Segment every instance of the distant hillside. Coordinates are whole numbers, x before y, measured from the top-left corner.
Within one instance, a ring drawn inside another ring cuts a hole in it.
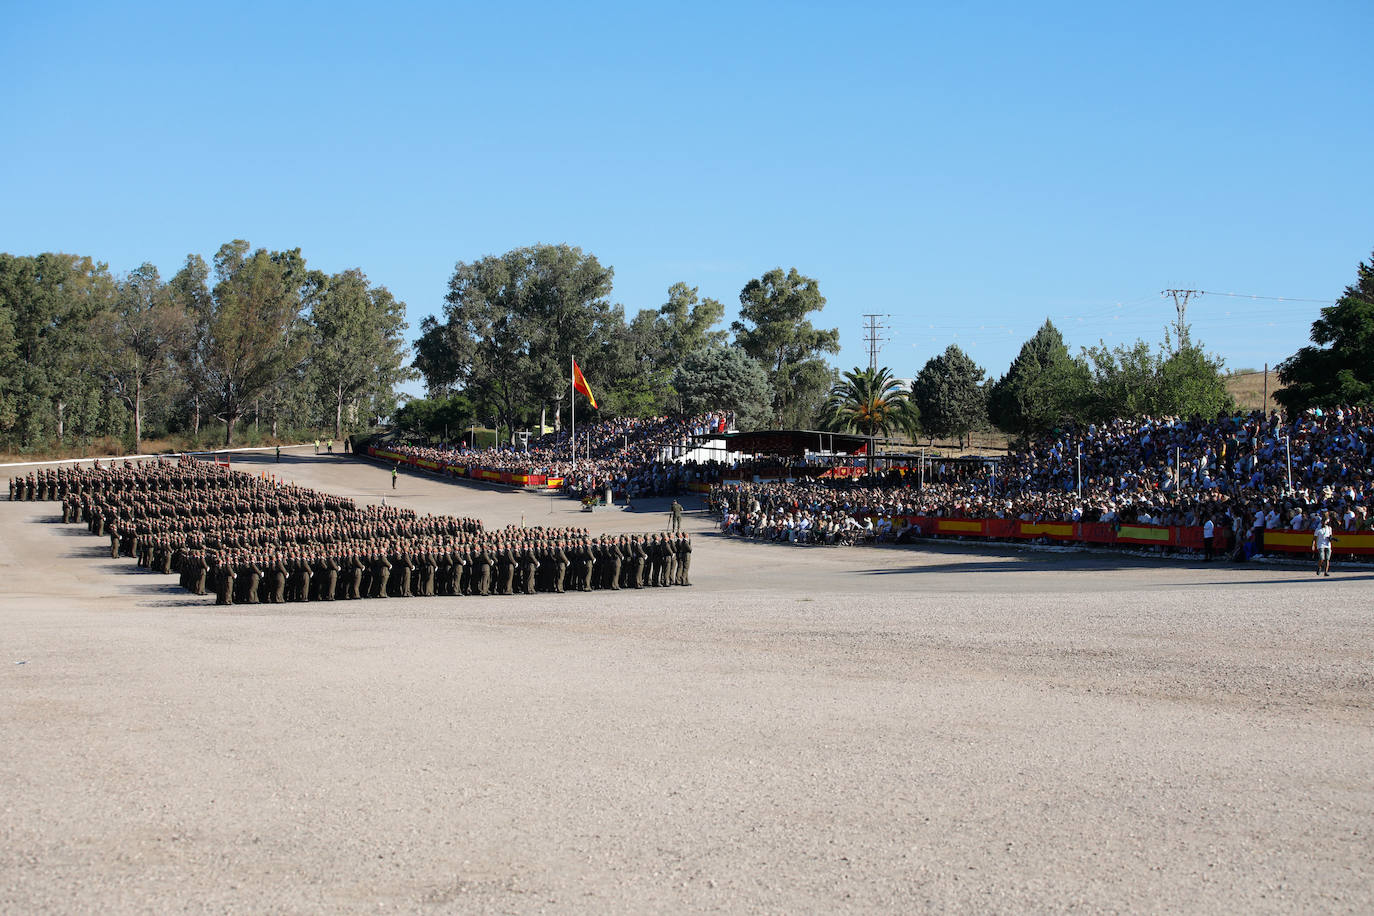
[[[1226,377],[1227,389],[1235,400],[1239,409],[1247,411],[1259,409],[1273,410],[1279,407],[1274,400],[1275,391],[1281,387],[1276,371],[1272,369],[1267,373],[1267,402],[1265,398],[1266,373],[1259,370],[1241,370]]]

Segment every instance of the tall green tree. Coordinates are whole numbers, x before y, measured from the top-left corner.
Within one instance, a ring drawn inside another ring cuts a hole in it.
[[[1311,326],[1311,346],[1305,346],[1278,366],[1279,380],[1286,386],[1275,393],[1275,399],[1292,413],[1314,406],[1325,407],[1374,404],[1374,256],[1369,263],[1358,264],[1356,281],[1347,287],[1339,300],[1333,305],[1322,308],[1320,315]]]
[[[0,255],[0,305],[9,313],[13,326],[10,406],[12,431],[19,444],[31,447],[53,441],[64,442],[70,433],[93,435],[108,411],[102,395],[104,388],[94,370],[95,356],[100,343],[91,335],[94,316],[113,307],[116,285],[105,264],[69,254],[45,253],[33,257]]]
[[[912,382],[911,397],[920,412],[920,425],[928,437],[937,438],[958,437],[962,446],[965,436],[987,423],[986,395],[983,385],[984,371],[956,345],[951,344],[944,353],[930,359]]]
[[[855,367],[830,389],[821,414],[821,428],[833,431],[850,431],[869,436],[887,436],[897,430],[914,437],[919,427],[919,414],[910,396],[910,391],[885,367],[876,369]]]
[[[465,390],[479,406],[494,411],[501,425],[514,426],[527,416],[537,415],[541,407],[552,408],[558,426],[559,412],[571,388],[570,366],[573,355],[593,385],[610,375],[613,360],[619,357],[616,342],[624,330],[623,308],[610,302],[613,271],[579,248],[562,245],[537,245],[456,265],[446,298],[445,321],[425,320],[415,359],[431,397],[445,391]]]
[[[821,330],[814,328],[807,316],[822,309],[826,303],[816,280],[802,275],[794,268],[785,273],[778,267],[756,279],[750,280],[740,293],[740,318],[732,324],[736,345],[767,368],[773,398],[771,421],[776,427],[809,425],[813,412],[834,378],[834,374],[821,354],[839,352],[839,329]]]
[[[134,452],[141,451],[146,405],[149,396],[172,379],[178,367],[177,355],[186,349],[191,327],[190,317],[170,295],[155,266],[146,262],[119,282],[115,307],[96,316],[93,325],[94,334],[105,344],[97,350],[96,363],[104,374],[112,392],[124,402],[133,415],[132,446]]]
[[[310,374],[321,403],[331,410],[335,438],[342,438],[346,406],[356,406],[360,400],[385,403],[383,412],[389,412],[395,386],[415,374],[405,365],[405,304],[396,300],[386,288],[372,286],[359,268],[336,274],[330,277],[311,312],[310,323],[313,333],[310,361]]]
[[[716,299],[699,297],[699,288],[678,281],[669,287],[666,302],[657,309],[655,328],[671,361],[678,362],[688,354],[700,349],[723,346],[728,336],[727,330],[716,328],[724,316],[724,305]]]
[[[467,328],[451,321],[441,322],[432,314],[422,319],[419,326],[420,334],[415,343],[414,366],[424,380],[430,398],[444,397],[457,392],[472,381],[477,341],[467,333]]]
[[[993,423],[1006,432],[1024,436],[1047,431],[1075,417],[1082,409],[1091,387],[1090,370],[1085,360],[1071,357],[1058,329],[1047,319],[1044,325],[1025,343],[1007,371],[988,391],[988,414]]]
[[[210,289],[210,268],[199,254],[189,254],[183,265],[167,284],[167,297],[186,316],[189,326],[189,335],[184,346],[175,354],[179,365],[179,377],[183,384],[189,410],[189,424],[193,436],[199,436],[201,420],[210,396],[207,363],[211,343],[210,324],[214,314],[214,299]]]
[[[625,412],[643,415],[664,413],[682,409],[680,399],[672,385],[672,378],[686,356],[699,349],[724,346],[728,332],[715,329],[725,313],[723,304],[711,298],[700,299],[699,288],[680,282],[669,287],[667,301],[656,309],[641,309],[630,322],[625,335],[622,358],[614,364],[613,389],[624,402]]]
[[[215,408],[225,425],[225,445],[232,445],[234,424],[264,391],[302,363],[309,351],[310,335],[301,315],[312,306],[326,282],[322,273],[309,270],[299,248],[287,251],[250,250],[249,242],[236,240],[221,247],[214,260],[216,282],[212,291],[213,303],[209,321],[204,370]]]
[[[16,281],[21,270],[17,259],[7,254],[0,254],[0,441],[9,440],[17,424],[19,405],[19,392],[23,368],[19,358],[19,344],[16,331],[17,290]]]
[[[771,416],[773,401],[765,368],[741,349],[733,346],[720,347],[706,346],[693,351],[685,356],[673,377],[673,385],[680,398],[684,414],[697,414],[717,410],[734,411],[737,426],[743,429],[755,428]]]
[[[526,286],[527,330],[533,341],[528,354],[532,372],[529,385],[539,403],[554,406],[556,417],[571,388],[570,364],[574,356],[589,378],[610,375],[611,342],[624,325],[623,308],[610,302],[614,269],[601,265],[595,256],[568,245],[541,245],[525,250],[528,282]]]

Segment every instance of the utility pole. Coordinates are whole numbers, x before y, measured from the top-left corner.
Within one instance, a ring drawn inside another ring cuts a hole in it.
[[[891,316],[880,314],[864,314],[863,316],[867,321],[865,328],[865,340],[869,350],[869,371],[875,371],[877,367],[877,356],[882,343],[888,342],[889,338],[879,336],[884,327],[878,320]]]
[[[1191,297],[1203,295],[1203,291],[1187,289],[1167,289],[1161,292],[1161,296],[1168,296],[1173,298],[1177,312],[1177,322],[1175,328],[1176,348],[1181,351],[1188,343],[1188,333],[1185,319],[1187,304]]]

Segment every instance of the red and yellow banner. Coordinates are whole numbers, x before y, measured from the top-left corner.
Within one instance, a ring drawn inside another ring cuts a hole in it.
[[[1201,526],[1114,525],[1107,523],[1029,522],[1012,519],[954,519],[912,516],[892,519],[894,530],[907,524],[916,526],[923,535],[940,535],[997,539],[1040,539],[1096,545],[1165,546],[1201,550],[1204,546]],[[1265,534],[1263,552],[1299,554],[1311,552],[1312,535],[1310,531],[1269,530]],[[1337,554],[1374,555],[1374,531],[1348,532],[1336,531],[1333,552]],[[1228,532],[1217,528],[1213,546],[1218,552],[1232,547]]]
[[[544,475],[525,474],[493,469],[475,468],[462,464],[444,462],[433,459],[412,457],[384,448],[368,447],[366,451],[370,456],[387,461],[395,462],[437,473],[524,488],[551,489],[561,489],[563,482],[563,477],[550,478]]]

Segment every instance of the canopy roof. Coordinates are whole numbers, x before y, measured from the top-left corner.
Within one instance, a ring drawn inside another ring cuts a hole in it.
[[[700,440],[724,440],[727,449],[750,455],[768,455],[773,454],[801,458],[809,451],[821,451],[842,454],[855,454],[866,448],[873,441],[868,436],[813,430],[776,430],[766,429],[743,432],[702,434],[695,437]],[[886,440],[876,440],[880,443]]]

